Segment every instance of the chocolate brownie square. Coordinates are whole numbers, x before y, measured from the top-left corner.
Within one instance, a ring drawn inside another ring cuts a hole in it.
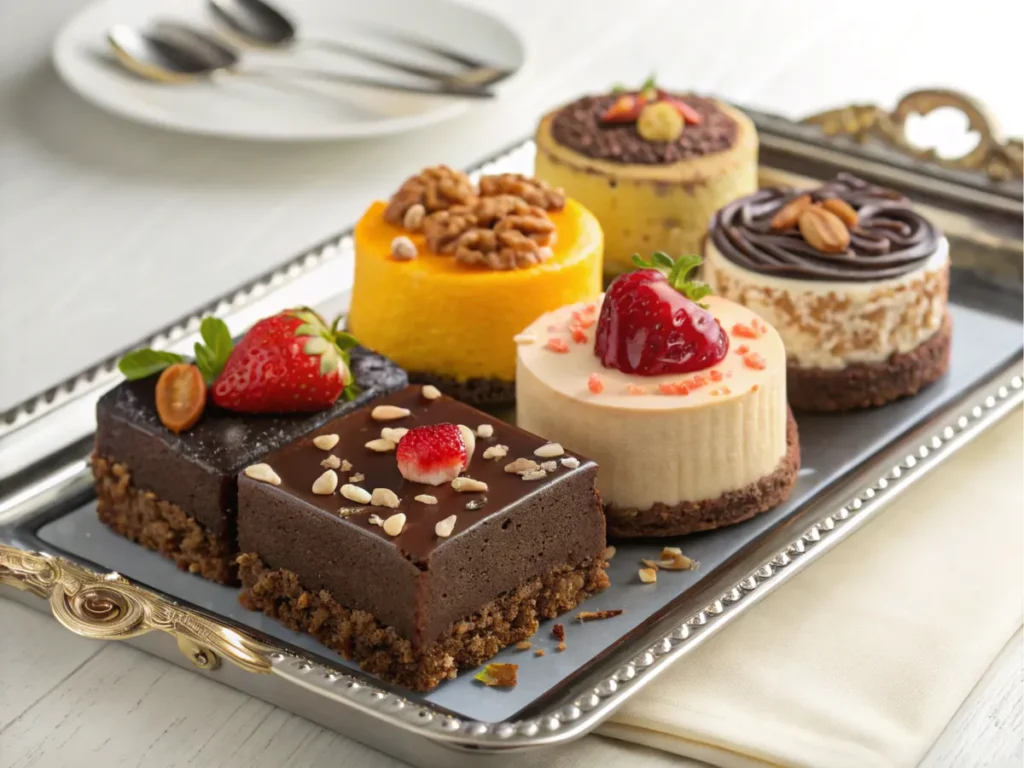
[[[225,585],[237,583],[235,524],[238,473],[264,455],[317,429],[332,419],[357,408],[377,396],[406,386],[407,376],[390,360],[358,347],[351,352],[351,369],[360,394],[352,401],[339,401],[330,409],[313,413],[266,415],[236,413],[209,405],[195,427],[176,435],[162,425],[155,407],[155,377],[122,383],[101,398],[97,406],[97,429],[93,466],[100,519],[118,533],[175,561],[179,567]]]
[[[546,441],[449,398],[427,399],[421,387],[411,386],[323,426],[289,446],[266,456],[264,468],[239,477],[239,558],[243,605],[307,633],[385,680],[418,690],[429,690],[464,668],[477,666],[505,646],[530,638],[542,620],[573,608],[608,584],[604,568],[605,522],[595,485],[597,465],[586,458],[566,455]],[[435,486],[406,480],[399,467],[395,451],[379,441],[383,437],[405,439],[392,431],[436,424],[462,424],[476,432],[474,451],[459,480]],[[385,421],[374,417],[381,405],[405,409],[409,414]]]

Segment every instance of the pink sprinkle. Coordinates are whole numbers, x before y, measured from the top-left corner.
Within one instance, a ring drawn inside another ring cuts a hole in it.
[[[588,337],[586,333],[582,330],[574,327],[571,330],[572,337],[574,342],[582,344],[588,342]]]
[[[552,337],[547,341],[546,348],[553,352],[562,353],[566,353],[569,351],[569,347],[566,341],[560,338]]]
[[[627,393],[631,395],[643,395],[647,393],[646,388],[640,385],[632,384],[627,385]]]
[[[592,373],[588,379],[588,389],[595,394],[599,394],[604,391],[604,383],[600,376],[596,373]]]

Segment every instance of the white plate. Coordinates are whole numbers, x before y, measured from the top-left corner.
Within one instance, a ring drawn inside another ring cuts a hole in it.
[[[159,19],[186,22],[212,32],[213,26],[204,0],[101,0],[83,10],[62,29],[54,44],[53,59],[57,71],[71,88],[94,104],[129,119],[176,131],[257,140],[296,141],[356,138],[403,132],[457,116],[470,107],[471,102],[447,97],[391,92],[285,77],[241,77],[226,75],[209,82],[169,85],[147,82],[121,69],[107,47],[106,31],[116,23],[142,27]],[[510,71],[518,71],[525,61],[525,46],[516,32],[501,20],[482,11],[445,0],[274,0],[274,5],[291,18],[302,36],[356,42],[362,47],[439,69],[453,69],[453,64],[379,34],[373,30],[388,30],[436,43]],[[243,67],[255,71],[279,66],[302,67],[425,84],[412,76],[329,52],[299,48],[295,50],[245,52]]]

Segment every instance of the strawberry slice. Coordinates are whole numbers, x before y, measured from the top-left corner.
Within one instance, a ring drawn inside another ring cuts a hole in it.
[[[619,97],[612,105],[612,106],[601,115],[601,121],[607,123],[631,123],[636,122],[642,109],[646,102],[642,97],[627,94]]]
[[[343,394],[354,395],[347,351],[357,343],[354,338],[329,326],[312,310],[302,308],[285,311],[257,322],[232,351],[211,389],[211,396],[215,404],[225,409],[250,413],[284,413],[323,410],[334,404]]]
[[[466,467],[468,462],[467,447],[463,438],[463,433],[459,426],[447,423],[411,428],[399,441],[396,452],[398,467],[403,477],[408,481],[435,486],[451,483]]]

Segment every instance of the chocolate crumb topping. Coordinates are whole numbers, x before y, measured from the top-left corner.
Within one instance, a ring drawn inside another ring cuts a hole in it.
[[[738,124],[711,99],[689,95],[676,96],[700,114],[702,121],[699,125],[687,125],[680,136],[673,142],[649,142],[641,136],[635,123],[604,123],[600,117],[616,102],[617,95],[610,94],[599,96],[586,96],[562,108],[552,120],[552,135],[558,143],[591,158],[623,163],[649,165],[672,164],[683,160],[725,151],[734,145],[738,132]]]

